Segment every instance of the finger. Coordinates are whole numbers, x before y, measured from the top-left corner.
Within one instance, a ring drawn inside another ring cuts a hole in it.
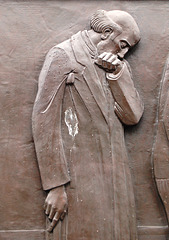
[[[45,210],[46,210],[47,204],[46,200],[43,207],[44,209]]]
[[[109,64],[110,65],[107,61],[112,55],[111,53],[107,53],[107,56],[106,54],[102,60],[102,66],[105,68],[109,68]]]
[[[102,65],[102,59],[108,54],[105,52],[99,55],[97,61],[96,59],[96,64],[103,66]]]
[[[60,218],[62,220],[63,220],[66,214],[68,209],[68,205],[66,204],[65,203],[64,210],[61,215]]]
[[[114,56],[115,55],[112,56],[112,53],[108,53],[103,57],[103,61],[107,61],[109,58]]]
[[[116,55],[112,55],[107,61],[107,62],[111,63],[118,58],[117,57]]]
[[[121,62],[119,59],[115,59],[117,60],[112,61],[110,68],[111,69],[116,70],[117,66],[118,66],[122,63]]]
[[[52,204],[47,204],[46,210],[45,213],[47,215],[50,213],[51,205]]]
[[[59,220],[60,216],[60,214],[61,213],[57,212],[54,217],[52,221],[52,222],[47,230],[49,232],[51,232],[57,224]]]
[[[53,219],[53,218],[56,213],[56,208],[52,207],[51,208],[49,216],[49,219]]]
[[[67,212],[66,210],[66,208],[62,214],[61,213],[60,219],[63,220]]]
[[[115,59],[117,60],[112,61],[112,65],[116,66],[122,63],[121,62],[119,59]]]
[[[99,59],[103,59],[107,54],[107,52],[104,52],[98,56]]]
[[[108,57],[106,61],[105,67],[106,67],[111,70],[113,67],[111,63],[113,62],[111,61],[113,61],[118,58],[117,57],[116,55],[112,55],[111,52],[109,56],[108,54]],[[105,60],[107,56],[102,59]]]

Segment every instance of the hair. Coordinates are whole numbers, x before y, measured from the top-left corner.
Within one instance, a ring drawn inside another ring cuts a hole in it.
[[[93,14],[90,21],[90,25],[92,29],[96,32],[101,33],[108,31],[113,31],[111,32],[115,31],[120,33],[122,32],[122,28],[117,24],[114,22],[107,16],[106,11],[102,10],[97,10],[99,11],[95,11],[97,12]]]

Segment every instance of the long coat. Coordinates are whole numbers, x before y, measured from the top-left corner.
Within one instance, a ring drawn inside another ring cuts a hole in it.
[[[153,148],[153,149],[154,171],[156,183],[157,183],[157,187],[165,208],[167,216],[169,223],[169,200],[168,202],[169,196],[169,55],[164,69],[161,85],[159,106],[158,109],[158,117],[157,134],[155,140],[155,144]]]
[[[44,190],[48,190],[55,187],[65,184],[68,197],[68,214],[62,223],[56,227],[55,233],[56,239],[81,240],[136,240],[136,222],[134,198],[132,184],[124,138],[124,133],[122,122],[129,125],[138,123],[143,111],[143,106],[138,94],[133,84],[128,66],[124,61],[123,70],[116,76],[112,77],[112,74],[107,73],[94,64],[94,59],[96,52],[96,48],[92,43],[86,31],[78,33],[68,40],[56,46],[50,50],[47,56],[39,78],[39,88],[33,111],[33,129],[34,139],[42,182]]]

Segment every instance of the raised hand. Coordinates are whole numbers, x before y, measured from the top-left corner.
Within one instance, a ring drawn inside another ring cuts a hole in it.
[[[118,59],[117,55],[115,55],[111,53],[110,53],[105,52],[98,56],[98,57],[95,62],[98,66],[100,66],[105,69],[105,70],[110,72],[110,71],[114,73],[115,74],[119,73],[121,71],[123,64],[123,62],[119,59]]]

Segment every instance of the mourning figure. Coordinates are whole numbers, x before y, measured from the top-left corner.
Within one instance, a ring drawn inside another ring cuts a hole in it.
[[[139,29],[134,19],[128,13],[121,11],[110,11],[98,10],[91,18],[90,25],[92,29],[78,32],[69,39],[53,47],[47,55],[39,79],[38,91],[33,112],[33,134],[43,188],[48,194],[44,204],[45,211],[51,222],[48,231],[50,232],[55,228],[55,239],[84,240],[137,240],[134,194],[128,161],[128,157],[125,145],[123,124],[133,125],[138,123],[143,113],[143,105],[138,93],[134,86],[129,65],[124,57],[128,50],[140,41]]]
[[[155,140],[155,144],[153,150],[154,173],[158,191],[165,208],[168,221],[169,223],[169,58],[168,56],[164,70],[161,85],[159,103],[158,111],[157,128],[157,132]]]

